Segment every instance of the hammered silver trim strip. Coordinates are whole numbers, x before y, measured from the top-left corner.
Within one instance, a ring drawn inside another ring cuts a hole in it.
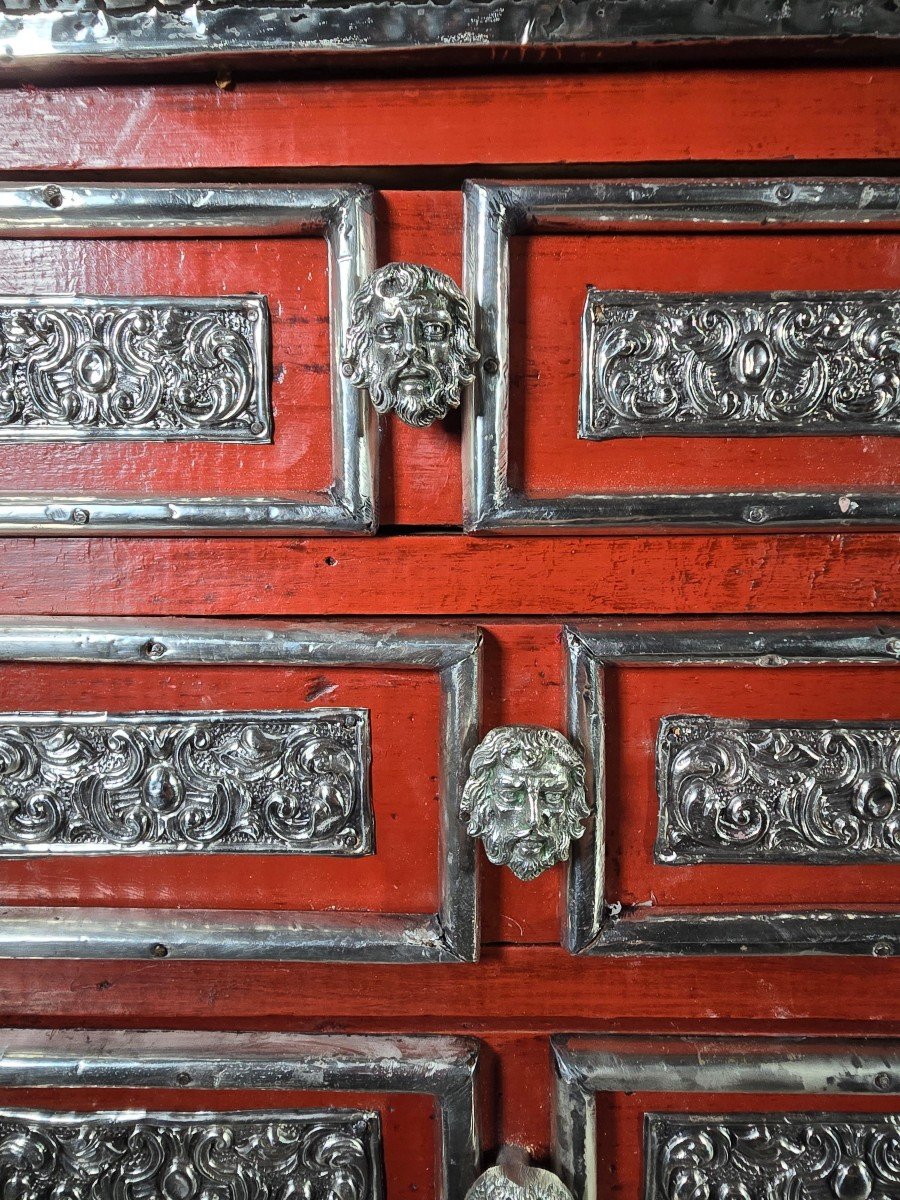
[[[608,671],[629,664],[748,666],[764,670],[821,663],[896,666],[900,660],[900,629],[891,626],[831,628],[741,628],[731,622],[667,626],[659,622],[632,623],[613,621],[565,628],[564,635],[567,657],[567,717],[569,738],[584,756],[591,813],[581,839],[573,845],[567,881],[567,920],[563,942],[573,954],[869,954],[881,957],[900,953],[900,908],[895,904],[876,909],[823,908],[796,910],[786,896],[784,908],[757,908],[747,911],[726,907],[683,908],[646,906],[624,907],[617,897],[608,894],[605,873],[606,809],[605,799],[606,683]]]
[[[774,1195],[802,1196],[819,1194],[845,1200],[855,1197],[885,1195],[900,1190],[900,1117],[887,1114],[745,1112],[719,1115],[646,1113],[644,1117],[645,1200],[677,1200],[686,1194],[733,1194],[749,1200],[767,1200]]]
[[[851,1095],[900,1096],[900,1041],[874,1038],[832,1039],[721,1037],[706,1038],[568,1035],[551,1038],[555,1079],[553,1103],[555,1170],[578,1200],[598,1200],[597,1093],[699,1093],[698,1106],[704,1093],[789,1094],[804,1098],[797,1105],[807,1106],[806,1097]]]
[[[205,497],[62,493],[54,490],[52,478],[40,493],[0,496],[0,534],[114,534],[345,533],[373,533],[377,527],[378,433],[376,416],[340,371],[341,351],[347,333],[350,300],[375,265],[373,189],[362,185],[324,186],[158,186],[154,185],[78,186],[64,183],[41,186],[0,185],[0,238],[189,237],[324,237],[327,248],[329,288],[332,481],[324,491],[270,496],[255,493]]]
[[[437,912],[429,913],[253,911],[12,905],[0,908],[0,957],[119,959],[173,958],[411,963],[477,961],[480,945],[479,894],[475,847],[458,815],[469,757],[478,739],[481,705],[481,631],[432,623],[390,624],[373,622],[308,624],[193,620],[6,618],[0,621],[0,662],[104,663],[137,665],[214,664],[394,667],[437,672],[441,689],[440,730],[439,834],[435,852],[439,872]]]
[[[479,1074],[479,1043],[472,1038],[357,1036],[219,1032],[32,1030],[4,1030],[0,1036],[0,1088],[176,1089],[188,1098],[193,1090],[279,1091],[389,1094],[415,1094],[434,1097],[438,1119],[434,1126],[438,1151],[434,1175],[435,1200],[462,1200],[479,1172],[481,1145]]]
[[[659,820],[654,861],[667,864],[748,863],[839,865],[850,863],[900,862],[900,725],[893,723],[779,723],[694,716],[665,716],[659,724],[656,749]]]
[[[298,1195],[313,1200],[379,1200],[384,1196],[380,1115],[336,1108],[237,1112],[61,1112],[6,1108],[0,1111],[0,1176],[22,1196],[156,1195],[171,1200],[202,1195],[226,1200]]]
[[[267,442],[272,441],[268,306],[262,296],[194,297],[44,296],[0,296],[0,441],[73,441],[96,440]]]
[[[0,713],[0,856],[204,853],[289,853],[354,857],[374,853],[374,818],[369,787],[369,716],[366,710],[333,708],[300,712],[84,713]]]
[[[473,307],[477,342],[482,354],[466,416],[463,447],[464,525],[468,532],[560,532],[633,527],[746,528],[806,528],[816,526],[890,527],[900,524],[900,493],[853,489],[839,493],[800,492],[592,493],[546,498],[531,497],[520,488],[510,464],[510,238],[521,235],[593,233],[620,230],[657,232],[767,229],[896,230],[900,227],[900,185],[890,180],[736,180],[628,181],[548,183],[468,181],[465,186],[464,285]]]
[[[602,291],[590,287],[586,298],[582,332],[583,365],[578,438],[593,440],[651,436],[718,436],[900,434],[900,292],[861,292],[700,295]]]

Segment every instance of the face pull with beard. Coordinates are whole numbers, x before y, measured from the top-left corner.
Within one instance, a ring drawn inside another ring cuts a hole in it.
[[[479,356],[472,339],[468,302],[451,278],[426,266],[393,262],[371,274],[352,301],[343,370],[359,387],[366,386],[377,412],[395,411],[401,419],[412,426],[424,427],[445,416],[450,409],[458,407],[463,386],[474,379],[473,367]]]
[[[530,880],[555,863],[568,857],[571,841],[581,835],[583,822],[588,814],[583,763],[570,743],[556,730],[527,726],[512,726],[493,729],[474,752],[461,804],[461,815],[468,820],[468,833],[482,838],[490,862],[508,866],[521,879]]]

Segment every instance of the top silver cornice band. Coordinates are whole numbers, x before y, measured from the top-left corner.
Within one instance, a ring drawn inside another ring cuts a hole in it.
[[[617,0],[612,4],[582,4],[568,0],[550,9],[534,0],[452,0],[436,9],[407,1],[387,10],[372,0],[358,0],[342,7],[330,0],[318,7],[295,2],[239,3],[234,0],[164,0],[153,6],[145,0],[109,0],[103,5],[62,0],[4,0],[0,12],[0,40],[8,48],[2,71],[7,78],[52,71],[58,80],[62,69],[133,66],[166,59],[179,65],[261,56],[337,60],[356,53],[436,51],[467,62],[481,50],[505,49],[523,59],[571,47],[582,56],[591,50],[633,56],[637,51],[662,48],[748,41],[758,55],[768,41],[815,40],[823,49],[833,42],[847,54],[847,38],[858,38],[867,52],[889,47],[900,33],[898,13],[888,0],[870,0],[860,5],[822,5],[812,0],[797,0],[788,8],[771,6],[763,0],[743,0],[740,6],[711,4],[704,0]]]

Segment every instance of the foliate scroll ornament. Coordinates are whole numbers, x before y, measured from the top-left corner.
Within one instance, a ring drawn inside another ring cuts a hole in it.
[[[754,862],[818,864],[887,861],[900,862],[900,725],[879,723],[788,724],[694,716],[668,716],[660,722],[657,741],[657,781],[659,801],[659,826],[655,858],[663,863]]]
[[[0,439],[23,441],[106,439],[243,441],[270,441],[273,421],[268,386],[268,314],[264,298],[247,296],[222,298],[0,297]]]
[[[460,405],[463,388],[474,380],[474,366],[480,356],[473,339],[473,324],[469,303],[452,278],[427,266],[407,263],[389,263],[371,274],[352,299],[342,370],[358,388],[367,388],[372,403],[380,414],[393,410],[401,420],[414,427],[427,427]]]
[[[486,1170],[468,1190],[465,1200],[573,1200],[572,1193],[553,1172],[531,1166],[527,1152],[517,1146],[507,1145],[500,1151],[497,1165]]]
[[[895,1200],[900,1194],[900,1117],[887,1114],[740,1114],[721,1116],[686,1116],[679,1114],[647,1114],[645,1131],[647,1166],[646,1200],[782,1200]]]
[[[98,1200],[102,1197],[153,1198],[160,1200],[372,1200],[382,1134],[377,1115],[334,1110],[317,1112],[157,1114],[130,1113],[60,1114],[8,1110],[0,1113],[0,1178],[4,1200]]]
[[[488,859],[496,865],[507,865],[519,879],[532,880],[550,866],[569,857],[571,842],[581,836],[589,810],[585,786],[585,767],[578,753],[561,733],[547,728],[528,726],[508,726],[492,729],[472,754],[461,803],[461,817],[467,821],[468,834],[482,839]]]
[[[585,309],[585,372],[579,435],[590,440],[658,434],[713,435],[900,433],[900,293],[857,293],[689,296],[602,292],[590,289]]]
[[[141,852],[288,852],[356,856],[373,852],[373,821],[368,786],[369,738],[368,714],[360,709],[323,709],[306,712],[85,714],[0,714],[0,856],[58,853]]]

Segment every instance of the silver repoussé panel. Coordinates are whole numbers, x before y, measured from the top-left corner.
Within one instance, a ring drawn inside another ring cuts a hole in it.
[[[258,494],[256,470],[236,484],[250,489],[225,496],[63,493],[49,476],[40,492],[0,495],[0,534],[135,534],[304,532],[371,533],[377,528],[377,420],[352,383],[340,373],[341,349],[346,335],[350,300],[374,265],[374,221],[372,188],[360,185],[294,187],[259,185],[163,186],[159,185],[79,186],[63,183],[31,186],[0,185],[0,238],[248,238],[320,236],[327,245],[329,292],[332,481],[324,491],[270,496]],[[88,346],[79,371],[101,385],[109,371],[108,348]],[[264,425],[260,431],[250,430],[254,439],[266,440],[270,431]]]
[[[707,528],[804,527],[819,525],[888,526],[900,523],[900,493],[860,489],[830,493],[784,490],[776,492],[594,492],[546,498],[529,495],[518,483],[519,467],[511,458],[510,411],[517,401],[510,391],[510,238],[559,233],[568,235],[628,231],[634,233],[689,232],[698,236],[697,253],[702,253],[702,233],[752,229],[783,233],[792,229],[845,231],[900,228],[900,184],[887,180],[698,180],[542,183],[466,182],[464,281],[474,311],[476,338],[481,354],[464,431],[464,524],[469,532],[558,532],[638,526]],[[759,365],[754,348],[745,361],[751,374]],[[890,338],[884,348],[886,376],[890,376]],[[577,398],[573,396],[573,438]],[[894,386],[886,377],[885,394]]]
[[[900,434],[900,292],[740,295],[697,295],[606,292],[590,287],[585,304],[582,343],[583,366],[578,436],[590,440],[657,435],[698,436],[869,434]]]
[[[314,709],[305,712],[72,714],[0,713],[0,855],[208,852],[298,853],[355,856],[373,853],[373,817],[369,785],[369,719],[366,710]]]
[[[855,862],[900,862],[900,725],[893,723],[777,723],[696,716],[667,716],[661,720],[657,736],[657,778],[659,825],[654,857],[660,863],[765,863],[844,864]]]
[[[0,1089],[47,1089],[58,1094],[65,1089],[111,1089],[111,1101],[116,1099],[115,1089],[127,1091],[130,1105],[142,1089],[178,1090],[185,1098],[182,1107],[188,1106],[192,1091],[311,1092],[343,1094],[415,1094],[434,1097],[437,1121],[427,1126],[436,1131],[435,1200],[462,1200],[478,1173],[481,1149],[478,1074],[479,1042],[464,1038],[313,1035],[268,1033],[43,1030],[5,1030],[0,1037]],[[372,1200],[384,1200],[380,1172],[373,1175]]]
[[[798,908],[786,894],[783,908],[759,906],[746,911],[725,905],[699,908],[650,905],[625,906],[608,893],[605,875],[606,835],[607,680],[620,667],[663,664],[674,670],[709,665],[775,670],[786,666],[864,664],[896,669],[900,655],[900,631],[892,626],[831,628],[783,627],[762,621],[750,630],[733,622],[699,622],[670,626],[654,620],[641,623],[610,621],[565,630],[568,661],[568,724],[570,741],[584,754],[590,814],[583,837],[573,844],[568,871],[566,944],[573,954],[869,954],[886,957],[900,951],[900,906],[886,894],[885,906]],[[860,820],[878,825],[877,813],[894,801],[894,780],[876,765],[855,796],[864,813]]]
[[[156,1196],[166,1200],[188,1200],[201,1195],[207,1200],[302,1196],[307,1200],[383,1200],[381,1128],[378,1114],[336,1109],[281,1111],[196,1113],[118,1112],[54,1112],[5,1109],[0,1110],[0,1177],[9,1195],[24,1197]]]
[[[0,957],[124,959],[173,958],[413,963],[430,962],[475,962],[479,956],[480,932],[476,845],[458,816],[469,757],[477,742],[481,707],[481,631],[432,623],[270,623],[252,621],[20,618],[0,620],[0,662],[114,664],[146,668],[150,687],[154,666],[205,665],[360,667],[433,671],[440,681],[439,830],[434,852],[438,874],[438,904],[435,913],[334,911],[326,901],[319,911],[196,909],[11,905],[0,908]]]
[[[685,1196],[719,1195],[739,1197],[743,1200],[771,1200],[775,1196],[820,1196],[841,1200],[900,1195],[900,1119],[897,1115],[840,1113],[827,1114],[743,1113],[717,1116],[647,1113],[644,1122],[645,1168],[645,1200],[680,1200]]]

